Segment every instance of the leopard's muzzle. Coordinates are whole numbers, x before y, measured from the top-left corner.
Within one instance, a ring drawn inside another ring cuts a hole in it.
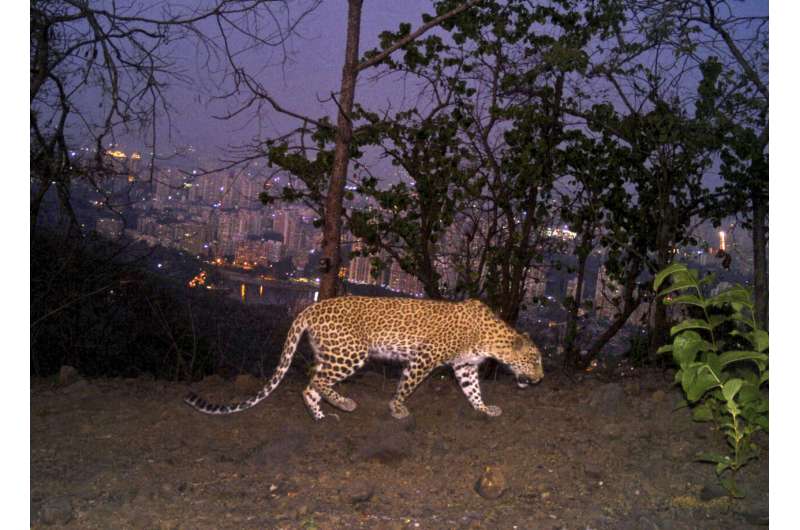
[[[525,388],[532,384],[537,383],[541,380],[541,378],[533,379],[523,375],[519,375],[516,379],[517,386],[520,388]]]

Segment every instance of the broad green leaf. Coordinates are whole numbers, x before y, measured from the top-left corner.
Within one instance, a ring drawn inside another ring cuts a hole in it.
[[[752,351],[726,351],[719,356],[720,363],[723,367],[729,364],[745,360],[762,361],[766,361],[769,357],[765,354]]]
[[[747,326],[752,329],[754,326],[752,319],[740,313],[735,313],[727,317],[731,320],[738,322]]]
[[[674,281],[670,286],[666,287],[658,293],[659,296],[663,296],[672,292],[684,289],[693,288],[697,288],[697,281],[692,278],[684,278],[679,280]],[[666,299],[664,303],[668,303]]]
[[[741,414],[741,410],[738,406],[735,401],[729,399],[726,403],[726,407],[728,412],[733,416],[738,416]]]
[[[741,379],[734,378],[727,381],[723,384],[722,391],[724,398],[728,401],[732,400],[734,396],[738,393],[742,386],[743,382]]]
[[[758,384],[759,386],[769,379],[769,371],[767,370],[762,373],[760,378],[759,379]]]
[[[716,378],[721,381],[723,378],[722,365],[717,354],[713,352],[707,352],[703,355],[703,359],[713,373]]]
[[[663,345],[657,349],[656,354],[661,354],[671,352],[673,351],[673,346],[671,345]]]
[[[710,371],[706,364],[696,371],[696,375],[687,385],[684,379],[684,388],[688,401],[693,402],[698,400],[709,390],[716,387],[720,384],[717,379]]]
[[[763,330],[757,329],[752,331],[749,335],[750,340],[753,345],[755,350],[759,352],[763,352],[768,349],[769,345],[769,337],[767,332]]]
[[[689,406],[689,402],[684,399],[680,399],[675,405],[673,409],[671,410],[676,411]]]
[[[705,403],[700,405],[693,409],[692,413],[692,417],[693,421],[700,422],[705,422],[713,420],[713,415],[712,411],[708,405]]]
[[[760,416],[755,418],[754,422],[766,431],[768,432],[769,430],[769,420],[767,416]]]
[[[689,329],[699,329],[712,330],[711,326],[705,321],[700,319],[687,319],[677,324],[671,328],[671,335],[674,335],[684,330]]]
[[[667,267],[655,275],[654,280],[653,287],[654,291],[658,292],[660,286],[667,277],[677,272],[682,271],[686,271],[688,270],[685,264],[679,263],[674,263]]]
[[[728,289],[707,300],[707,304],[714,306],[720,306],[727,303],[732,304],[741,304],[746,307],[751,308],[753,307],[752,297],[750,292],[744,287],[739,285],[736,285]]]
[[[664,303],[670,305],[681,304],[685,304],[698,306],[704,308],[706,307],[706,302],[701,298],[696,295],[690,294],[683,294],[671,299],[665,299]]]
[[[699,285],[709,285],[715,282],[716,280],[716,275],[715,273],[706,274],[706,275],[698,281]]]
[[[674,360],[682,367],[686,364],[693,362],[696,358],[698,352],[703,351],[709,348],[710,344],[706,341],[696,332],[691,330],[687,330],[676,337],[673,342],[672,351]]]
[[[717,314],[713,314],[708,317],[708,322],[711,328],[716,328],[721,324],[729,320],[729,318],[723,315]]]
[[[733,423],[729,416],[728,418],[727,416],[722,418],[724,419],[719,420],[718,425],[721,429],[733,429]]]
[[[743,378],[746,383],[752,385],[757,386],[758,384],[759,375],[753,371],[749,370],[739,374]]]
[[[699,453],[695,456],[695,460],[704,462],[721,463],[730,463],[730,457],[714,453],[710,453],[702,452],[704,453]]]
[[[738,399],[740,403],[744,404],[751,403],[762,397],[761,392],[757,385],[753,383],[747,382],[742,385],[741,389],[738,394]]]

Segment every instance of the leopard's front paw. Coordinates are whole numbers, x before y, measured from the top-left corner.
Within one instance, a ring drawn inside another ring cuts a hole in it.
[[[409,416],[409,412],[408,408],[404,405],[399,403],[394,402],[390,402],[389,406],[391,415],[396,419],[403,419]]]
[[[499,406],[491,405],[490,405],[485,408],[484,412],[489,416],[494,417],[499,416],[502,414],[502,410]]]
[[[340,402],[336,403],[337,407],[344,411],[349,412],[353,411],[358,407],[355,401],[349,398],[343,398]]]

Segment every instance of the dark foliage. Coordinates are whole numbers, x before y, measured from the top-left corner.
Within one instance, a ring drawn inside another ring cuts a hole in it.
[[[40,376],[55,374],[63,364],[72,365],[86,376],[133,376],[146,373],[165,379],[194,379],[213,372],[230,374],[248,371],[257,375],[270,374],[279,355],[290,321],[285,309],[280,307],[244,305],[228,297],[225,292],[186,288],[186,282],[146,272],[147,257],[131,248],[90,237],[67,241],[55,235],[43,233],[31,240],[31,373]]]

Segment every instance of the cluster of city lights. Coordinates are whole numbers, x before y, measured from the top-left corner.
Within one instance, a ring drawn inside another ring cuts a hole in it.
[[[545,233],[547,237],[552,237],[564,240],[574,240],[577,234],[571,231],[566,228],[546,228]]]
[[[207,284],[206,283],[207,275],[205,271],[201,271],[200,273],[193,278],[188,282],[188,287],[193,288]]]

